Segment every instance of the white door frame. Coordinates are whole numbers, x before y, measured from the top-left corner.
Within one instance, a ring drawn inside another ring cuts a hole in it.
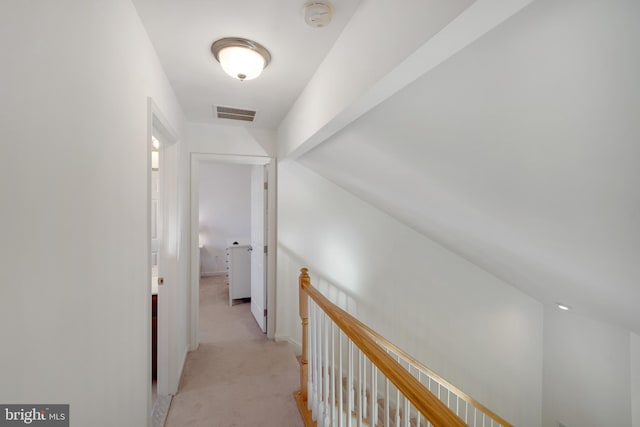
[[[199,253],[199,166],[201,161],[210,161],[224,163],[254,165],[268,165],[267,209],[269,213],[268,218],[266,242],[268,247],[267,263],[267,337],[273,339],[275,335],[275,301],[276,267],[276,183],[277,175],[275,158],[267,156],[235,155],[200,153],[190,153],[190,180],[189,184],[190,204],[190,228],[189,249],[190,257],[189,340],[190,351],[198,348],[199,314],[199,282],[200,278]]]

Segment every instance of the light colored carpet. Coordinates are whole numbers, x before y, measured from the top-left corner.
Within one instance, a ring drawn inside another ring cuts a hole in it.
[[[251,315],[249,302],[229,307],[226,280],[222,275],[202,279],[200,285],[200,347],[188,355],[178,393],[173,398],[165,427],[195,426],[200,427],[304,427],[293,397],[293,392],[299,389],[299,365],[288,343],[277,343],[266,338]]]

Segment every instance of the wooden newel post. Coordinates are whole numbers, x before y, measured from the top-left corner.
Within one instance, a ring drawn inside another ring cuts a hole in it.
[[[307,402],[308,358],[308,317],[309,313],[308,304],[309,297],[305,288],[310,286],[310,278],[307,268],[301,268],[301,272],[299,278],[299,313],[302,323],[302,351],[300,367],[300,372],[301,392],[303,400]]]

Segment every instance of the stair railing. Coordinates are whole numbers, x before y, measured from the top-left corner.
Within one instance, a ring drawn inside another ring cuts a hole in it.
[[[463,426],[482,427],[512,426],[475,400],[440,377],[431,370],[346,312],[333,304],[311,285],[308,269],[302,267],[299,279],[299,310],[302,323],[302,353],[300,367],[300,391],[294,394],[306,426],[341,427],[383,426],[388,427],[459,427]]]

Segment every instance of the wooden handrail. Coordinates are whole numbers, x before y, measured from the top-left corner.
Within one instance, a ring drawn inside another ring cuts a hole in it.
[[[460,418],[435,396],[420,382],[386,352],[374,339],[371,335],[370,330],[363,328],[361,323],[348,313],[333,304],[317,290],[311,286],[307,268],[302,268],[299,280],[300,302],[300,314],[303,324],[302,337],[303,345],[301,363],[301,391],[302,397],[306,402],[307,396],[307,349],[308,297],[312,298],[315,302],[368,358],[379,370],[413,405],[420,413],[436,427],[462,427],[466,426],[465,422]]]

